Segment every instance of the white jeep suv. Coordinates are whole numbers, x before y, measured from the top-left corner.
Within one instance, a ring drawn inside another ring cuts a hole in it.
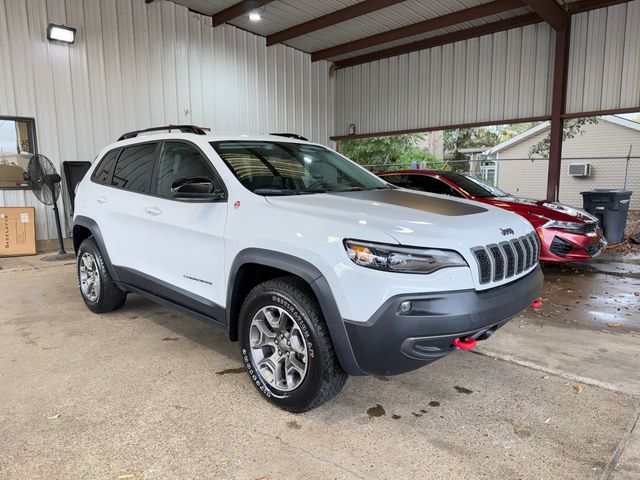
[[[537,297],[544,281],[538,263],[539,241],[530,224],[519,216],[481,203],[396,188],[334,151],[289,133],[256,136],[209,134],[194,126],[172,126],[173,133],[166,127],[130,132],[102,150],[77,190],[73,232],[80,292],[88,308],[97,314],[121,308],[128,293],[136,293],[224,328],[233,342],[239,340],[242,361],[254,385],[269,400],[288,411],[303,412],[319,406],[339,393],[348,375],[390,375],[408,372],[487,338]]]

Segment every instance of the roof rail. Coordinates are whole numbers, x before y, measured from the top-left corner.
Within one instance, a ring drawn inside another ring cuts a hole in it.
[[[200,135],[206,135],[207,133],[203,128],[193,125],[166,125],[168,126],[153,127],[145,129],[138,130],[125,133],[118,138],[118,141],[137,137],[139,134],[148,132],[168,130],[170,133],[172,129],[173,130],[178,130],[183,133],[190,133]]]
[[[298,134],[292,133],[270,133],[270,135],[278,136],[296,139],[304,141],[310,141],[306,138]]]

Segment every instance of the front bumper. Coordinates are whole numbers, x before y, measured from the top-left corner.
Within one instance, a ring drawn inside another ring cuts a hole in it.
[[[589,234],[573,233],[560,230],[545,228],[540,228],[538,233],[541,238],[541,248],[540,261],[560,263],[573,262],[584,262],[598,255],[602,247],[606,245],[606,241],[602,235],[602,231],[599,227],[595,232]]]
[[[454,339],[470,337],[480,340],[487,338],[498,328],[504,325],[516,314],[532,303],[541,293],[543,282],[543,275],[539,265],[534,271],[512,283],[484,291],[468,290],[434,293],[403,294],[391,298],[366,322],[345,321],[348,337],[359,369],[365,374],[393,375],[410,371],[430,363],[455,351],[456,347],[452,345]],[[408,312],[401,312],[400,305],[409,300],[413,306]]]

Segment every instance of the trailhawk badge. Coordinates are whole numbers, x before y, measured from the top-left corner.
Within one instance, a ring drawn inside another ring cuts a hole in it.
[[[500,228],[501,233],[505,236],[508,235],[513,235],[515,234],[513,229],[511,228]]]

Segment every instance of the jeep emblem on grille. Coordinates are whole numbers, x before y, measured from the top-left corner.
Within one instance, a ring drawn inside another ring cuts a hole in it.
[[[508,235],[514,235],[514,232],[512,228],[500,228],[501,233],[505,236]]]

